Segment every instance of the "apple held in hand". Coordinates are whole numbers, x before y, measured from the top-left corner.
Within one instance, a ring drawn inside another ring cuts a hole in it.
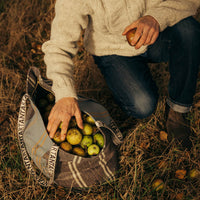
[[[132,42],[135,35],[136,29],[131,29],[133,30],[129,30],[126,34],[126,37],[129,44],[132,46],[131,42]]]

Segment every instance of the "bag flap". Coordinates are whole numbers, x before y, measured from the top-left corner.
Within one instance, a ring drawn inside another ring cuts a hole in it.
[[[24,135],[23,136],[27,151],[32,159],[38,167],[47,176],[48,176],[48,172],[46,171],[47,167],[47,158],[44,156],[49,154],[49,151],[54,143],[53,142],[49,137],[47,132],[40,114],[39,111],[30,99],[30,108],[28,109],[32,109],[31,117],[30,118],[26,120],[25,127]]]

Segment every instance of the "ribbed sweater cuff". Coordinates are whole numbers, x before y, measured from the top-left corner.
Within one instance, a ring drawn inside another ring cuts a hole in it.
[[[65,88],[57,88],[53,86],[52,89],[55,94],[56,100],[56,102],[61,99],[65,97],[72,97],[76,99],[78,99],[76,92],[74,89],[74,88],[69,87]]]

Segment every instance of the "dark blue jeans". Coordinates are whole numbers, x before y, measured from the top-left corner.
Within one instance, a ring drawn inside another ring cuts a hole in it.
[[[176,111],[184,113],[189,112],[192,104],[196,88],[198,70],[200,63],[200,24],[192,16],[181,21],[172,27],[168,27],[164,31],[160,33],[158,38],[154,44],[148,47],[148,50],[143,54],[139,56],[128,57],[116,55],[94,56],[95,62],[100,69],[107,83],[120,107],[129,115],[138,118],[144,118],[152,114],[156,108],[159,94],[155,83],[152,78],[148,65],[149,62],[159,63],[160,62],[169,62],[169,67],[170,79],[168,89],[169,96],[167,101],[170,107]]]

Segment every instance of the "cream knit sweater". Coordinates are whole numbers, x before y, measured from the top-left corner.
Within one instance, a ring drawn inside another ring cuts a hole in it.
[[[129,45],[122,33],[126,27],[139,18],[146,15],[151,15],[160,23],[160,31],[162,31],[168,26],[172,26],[184,18],[194,15],[200,5],[200,0],[57,0],[55,7],[55,17],[52,23],[50,40],[43,44],[42,49],[45,54],[44,59],[47,66],[47,77],[53,80],[53,90],[56,97],[56,101],[64,97],[73,97],[78,98],[74,87],[73,74],[73,65],[72,58],[77,52],[77,42],[80,37],[81,30],[85,29],[84,42],[84,46],[89,53],[100,56],[114,54],[126,56],[134,56],[145,52],[147,47],[144,46],[137,50]]]

